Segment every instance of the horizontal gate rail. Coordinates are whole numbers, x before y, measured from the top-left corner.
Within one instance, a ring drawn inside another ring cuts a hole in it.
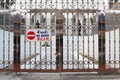
[[[36,12],[43,13],[55,13],[59,11],[59,12],[66,13],[82,13],[80,12],[89,13],[95,13],[101,10],[94,9],[90,9],[92,10],[88,9],[83,10],[81,9],[72,9],[74,10],[70,9],[62,9],[64,10],[58,9],[33,9],[29,11],[31,12],[29,13],[34,13],[34,12],[38,13]]]
[[[76,70],[69,69],[65,69],[60,72],[92,72],[90,73],[95,72],[97,75],[97,73],[104,74],[119,74],[119,69],[74,69]],[[33,69],[35,70],[29,69],[23,69],[16,71],[19,72],[43,72],[47,73],[45,72],[50,73],[57,73],[61,71],[57,70],[45,70]],[[7,71],[13,72],[17,72],[13,69],[0,69],[0,72],[9,72]]]

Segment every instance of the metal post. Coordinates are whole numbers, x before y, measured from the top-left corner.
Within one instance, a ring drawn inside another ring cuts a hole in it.
[[[14,69],[17,73],[20,69],[20,20],[15,20],[14,18]]]
[[[102,15],[99,15],[99,21],[98,25],[99,29],[98,27],[99,32],[98,30],[99,34],[98,33],[99,37],[98,36],[99,43],[99,68],[101,71],[105,70],[105,18],[104,14],[100,14]]]
[[[105,31],[99,31],[99,69],[105,69]]]
[[[56,13],[56,66],[57,70],[61,71],[61,70],[63,67],[62,63],[63,65],[63,23],[64,19],[62,13],[58,12],[60,13]]]

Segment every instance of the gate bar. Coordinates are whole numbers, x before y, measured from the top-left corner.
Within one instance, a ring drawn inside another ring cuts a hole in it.
[[[62,13],[58,12],[60,13],[56,13],[56,69],[59,70],[63,69],[63,56],[62,58],[63,54],[63,21],[64,19]]]
[[[14,18],[14,69],[16,72],[20,71],[20,20],[15,20]],[[18,17],[17,15],[16,18]]]
[[[99,50],[98,48],[99,52],[99,69],[101,70],[105,70],[105,20],[102,20],[103,16],[105,19],[105,17],[102,13],[100,16],[99,14],[99,19],[100,17],[98,24],[98,31],[99,35],[98,33],[98,38],[99,42],[98,40],[99,44]]]

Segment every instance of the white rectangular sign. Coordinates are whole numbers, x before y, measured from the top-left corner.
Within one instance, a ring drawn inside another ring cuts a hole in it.
[[[51,40],[51,30],[49,29],[27,29],[26,32],[26,41],[33,42],[31,41],[36,42],[50,42]]]

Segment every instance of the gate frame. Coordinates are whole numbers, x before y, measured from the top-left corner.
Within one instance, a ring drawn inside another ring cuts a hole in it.
[[[35,69],[37,70],[25,69],[20,69],[20,29],[15,29],[14,27],[14,62],[13,67],[14,65],[13,69],[0,69],[2,71],[6,71],[21,72],[93,72],[93,71],[97,72],[95,71],[100,72],[104,72],[102,73],[109,72],[118,72],[119,69],[106,69],[105,66],[105,61],[104,63],[100,61],[103,59],[105,59],[105,56],[98,56],[99,58],[99,65],[98,63],[99,67],[98,69],[73,69],[75,70],[71,69],[62,69],[63,67],[61,69],[59,68],[55,69],[57,70],[41,70]],[[99,38],[103,37],[101,38],[104,39],[100,41],[104,42],[105,36],[105,31],[101,31],[103,30],[99,31]],[[99,50],[100,52],[101,50],[101,48],[105,48],[105,47],[103,44],[102,46],[98,46],[100,47]],[[58,50],[57,48],[56,51],[57,51],[64,52],[60,50],[59,50],[61,45],[59,44]],[[15,22],[13,23],[20,24],[20,21],[13,21]],[[55,36],[60,36],[58,37],[62,38],[62,36],[58,34],[58,35]],[[103,54],[105,54],[105,51],[103,51]],[[63,43],[62,41],[61,43]]]

